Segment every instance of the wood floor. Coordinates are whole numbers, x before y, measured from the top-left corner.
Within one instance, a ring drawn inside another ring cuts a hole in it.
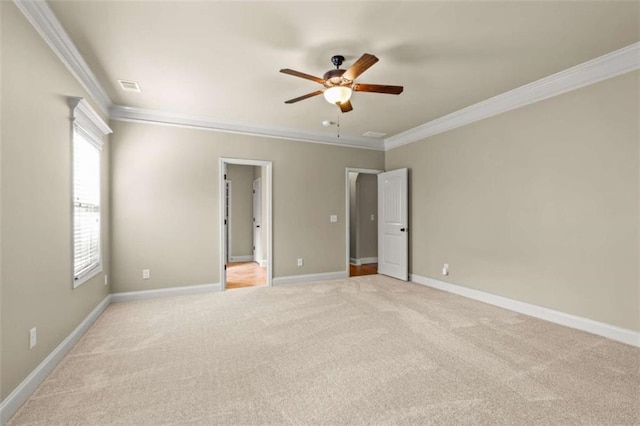
[[[257,262],[231,262],[227,264],[226,289],[260,286],[264,286],[267,284],[266,267],[261,267]]]
[[[359,276],[369,275],[373,275],[377,274],[377,269],[378,263],[373,263],[369,264],[356,265],[350,264],[350,268],[349,275],[350,277]]]

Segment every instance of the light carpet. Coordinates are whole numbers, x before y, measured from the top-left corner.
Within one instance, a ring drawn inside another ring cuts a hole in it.
[[[31,425],[298,424],[640,424],[640,349],[423,286],[376,275],[348,279],[265,288],[236,289],[228,292],[112,304],[8,424]]]

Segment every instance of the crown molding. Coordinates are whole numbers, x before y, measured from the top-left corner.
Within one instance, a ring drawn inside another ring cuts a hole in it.
[[[15,4],[37,31],[96,102],[101,111],[106,115],[112,101],[62,26],[45,0],[14,0]]]
[[[524,106],[620,75],[640,68],[640,42],[628,46],[541,79],[433,120],[385,139],[384,143],[385,151],[418,141],[496,115]]]
[[[112,120],[140,122],[203,129],[213,131],[225,132],[297,141],[376,150],[384,150],[384,141],[361,137],[337,137],[319,133],[306,132],[293,129],[262,126],[225,120],[217,120],[207,116],[170,112],[117,105],[112,105],[109,110],[109,115]]]
[[[67,101],[71,109],[74,122],[76,121],[85,128],[91,131],[92,134],[100,137],[103,135],[113,133],[112,130],[93,109],[87,101],[81,97],[68,97]]]

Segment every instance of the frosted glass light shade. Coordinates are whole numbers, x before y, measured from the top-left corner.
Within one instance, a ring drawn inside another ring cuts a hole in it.
[[[345,102],[349,100],[352,94],[352,88],[345,86],[335,86],[329,88],[324,91],[324,96],[327,101],[332,104],[341,103]]]

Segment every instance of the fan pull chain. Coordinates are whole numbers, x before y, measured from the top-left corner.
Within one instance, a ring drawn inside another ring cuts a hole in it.
[[[337,138],[340,138],[340,112],[338,112],[337,115]]]

